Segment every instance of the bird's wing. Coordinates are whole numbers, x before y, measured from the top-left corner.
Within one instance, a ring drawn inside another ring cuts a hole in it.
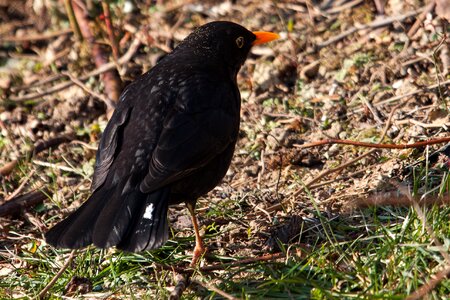
[[[94,191],[98,188],[104,183],[114,159],[117,150],[120,146],[120,144],[118,148],[119,134],[120,130],[122,130],[126,123],[131,111],[130,107],[118,108],[114,112],[112,117],[104,131],[100,142],[96,156],[95,170],[93,180],[91,187],[91,190]]]
[[[235,143],[239,127],[239,103],[239,95],[230,89],[221,89],[216,91],[209,97],[218,100],[214,102],[228,101],[230,105],[235,105],[234,110],[212,105],[208,107],[198,108],[190,111],[176,105],[167,117],[163,127],[162,132],[152,156],[148,173],[140,186],[141,192],[151,192],[163,186],[185,177],[205,165],[212,159],[223,152],[231,143]],[[199,106],[198,103],[192,106]]]

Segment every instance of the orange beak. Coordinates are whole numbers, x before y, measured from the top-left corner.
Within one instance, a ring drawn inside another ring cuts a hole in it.
[[[278,34],[270,32],[257,31],[252,33],[256,35],[256,39],[252,44],[253,46],[269,42],[280,38],[280,36]]]

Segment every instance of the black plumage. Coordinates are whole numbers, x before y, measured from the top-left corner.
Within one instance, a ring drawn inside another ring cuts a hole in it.
[[[157,248],[164,244],[168,238],[167,210],[170,204],[186,202],[192,214],[197,198],[214,188],[224,176],[230,164],[238,134],[240,117],[240,95],[236,81],[237,73],[244,62],[252,45],[275,39],[277,35],[269,33],[251,32],[239,25],[229,22],[213,22],[198,28],[148,72],[129,85],[122,94],[119,103],[102,136],[97,153],[91,196],[81,207],[46,233],[46,241],[52,245],[64,248],[80,248],[92,244],[102,248],[114,246],[120,249],[133,252]],[[193,217],[198,251],[203,250],[195,218]]]

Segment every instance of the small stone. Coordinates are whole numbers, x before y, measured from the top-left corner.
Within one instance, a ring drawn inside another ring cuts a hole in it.
[[[7,111],[3,111],[5,112],[0,113],[0,120],[4,122],[7,121],[9,121],[11,118],[11,112]]]
[[[40,121],[36,119],[33,119],[30,123],[29,121],[29,126],[31,129],[35,129],[36,128],[40,125]]]
[[[329,149],[327,152],[329,156],[329,157],[333,157],[335,155],[339,153],[339,145],[337,144],[333,144]]]

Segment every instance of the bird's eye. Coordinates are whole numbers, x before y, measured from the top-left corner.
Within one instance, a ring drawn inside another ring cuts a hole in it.
[[[244,44],[244,38],[241,36],[236,39],[236,43],[238,47],[238,48],[242,48]]]

